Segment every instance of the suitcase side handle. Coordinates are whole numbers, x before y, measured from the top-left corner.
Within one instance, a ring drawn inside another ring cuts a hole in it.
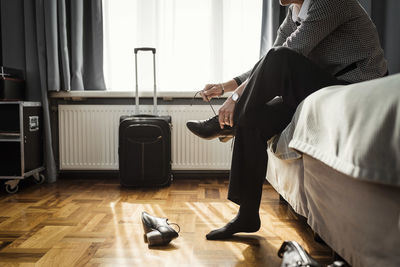
[[[136,48],[134,49],[135,59],[135,67],[136,87],[135,101],[136,109],[136,113],[138,116],[139,112],[139,89],[138,80],[137,61],[137,57],[138,51],[152,51],[153,55],[153,65],[154,81],[153,102],[153,115],[157,115],[157,95],[156,74],[156,60],[155,58],[156,48],[146,47],[139,47],[141,48]]]
[[[136,48],[134,49],[134,53],[136,54],[140,51],[151,51],[154,55],[156,52],[156,48],[146,47],[139,47],[141,48]]]

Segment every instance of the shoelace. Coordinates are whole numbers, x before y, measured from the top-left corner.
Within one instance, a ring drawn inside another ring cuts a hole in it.
[[[198,91],[197,91],[193,97],[191,102],[190,106],[192,106],[194,101],[196,97],[201,91],[202,90]],[[211,100],[207,101],[209,104],[215,116],[217,116],[217,115],[211,103]]]
[[[174,223],[168,223],[169,225],[173,225],[178,227],[178,229],[177,233],[181,232],[180,231],[180,226],[178,224]],[[174,230],[175,230],[175,229],[174,228]]]
[[[181,232],[179,231],[181,230],[179,225],[175,223],[169,223],[167,218],[167,221],[166,221],[168,225],[169,226],[174,225],[172,226],[177,226],[178,228],[178,229],[177,233]],[[161,227],[163,227],[165,226],[161,225],[157,227],[156,230],[159,231],[158,229]],[[170,228],[174,229],[176,231],[173,227]]]

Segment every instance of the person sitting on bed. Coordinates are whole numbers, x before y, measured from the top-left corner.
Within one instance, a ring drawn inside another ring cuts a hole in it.
[[[258,61],[251,70],[229,81],[219,84],[208,84],[201,92],[203,99],[207,101],[226,92],[233,91],[219,110],[219,115],[208,120],[200,121],[188,121],[187,126],[194,134],[207,139],[233,134],[235,135],[230,175],[228,199],[240,206],[238,214],[222,228],[212,231],[206,235],[207,239],[214,240],[227,238],[238,232],[257,232],[260,227],[259,209],[262,191],[262,186],[266,176],[267,148],[267,140],[279,133],[288,125],[299,103],[312,93],[324,87],[335,85],[343,85],[365,81],[385,76],[388,72],[387,65],[376,28],[366,12],[356,0],[280,0],[281,5],[290,5],[286,18],[279,27],[276,40],[272,49]],[[279,101],[270,101],[280,95]]]

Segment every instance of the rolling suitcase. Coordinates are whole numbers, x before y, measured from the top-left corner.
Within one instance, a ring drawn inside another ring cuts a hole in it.
[[[120,181],[121,185],[137,187],[142,186],[163,186],[168,185],[172,182],[171,165],[171,116],[157,116],[157,99],[156,76],[155,60],[156,48],[135,48],[135,59],[136,91],[135,102],[137,115],[120,117],[119,134],[119,161]],[[137,68],[137,55],[139,51],[151,51],[153,54],[154,80],[154,92],[153,99],[154,115],[139,115],[139,96]]]

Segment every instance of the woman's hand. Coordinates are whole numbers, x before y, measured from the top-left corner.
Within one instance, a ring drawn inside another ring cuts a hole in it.
[[[204,88],[200,93],[204,101],[209,102],[213,97],[220,96],[222,95],[224,91],[223,88],[222,84],[207,84]]]
[[[225,124],[226,125],[233,127],[233,117],[236,103],[235,100],[234,102],[230,96],[224,103],[220,109],[219,110],[219,122],[221,129],[223,129]]]

